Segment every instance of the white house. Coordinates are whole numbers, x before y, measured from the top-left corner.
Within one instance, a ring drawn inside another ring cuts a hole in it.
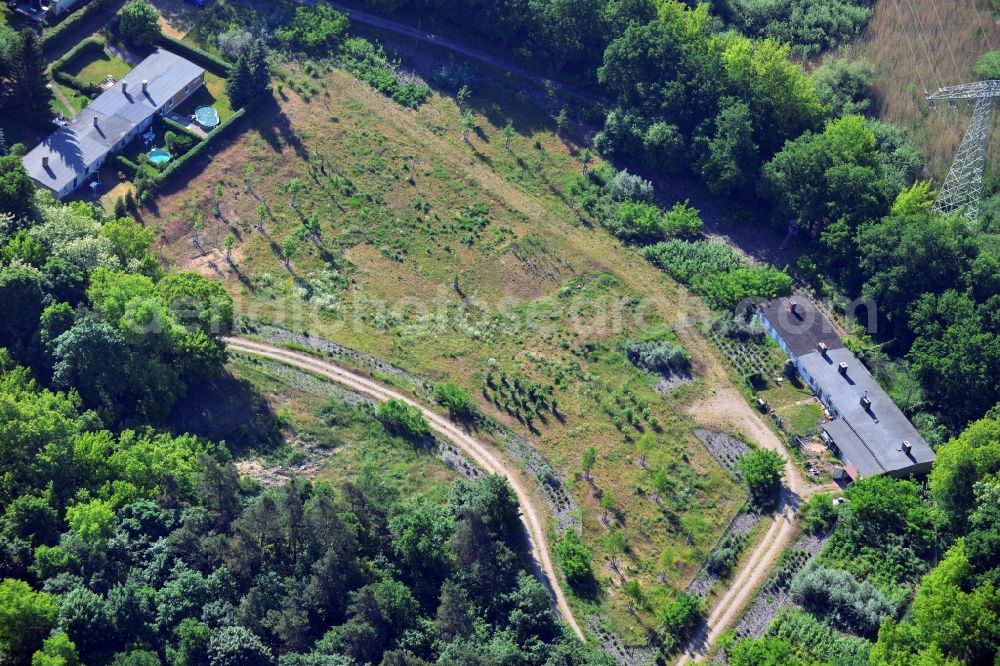
[[[168,113],[204,84],[205,70],[191,62],[170,52],[159,49],[139,64],[123,78],[101,94],[66,125],[58,129],[22,158],[26,171],[36,182],[50,190],[59,198],[63,198],[81,185],[104,164],[110,154],[117,152],[150,126],[155,115]]]

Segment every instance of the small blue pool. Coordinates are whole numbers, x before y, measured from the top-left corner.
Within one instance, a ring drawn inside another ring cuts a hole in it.
[[[154,149],[148,153],[147,157],[149,161],[157,165],[161,165],[170,161],[171,157],[168,151],[161,149]]]
[[[200,106],[195,111],[195,118],[198,124],[204,128],[209,129],[216,127],[220,122],[220,118],[218,113],[213,107],[207,106]]]

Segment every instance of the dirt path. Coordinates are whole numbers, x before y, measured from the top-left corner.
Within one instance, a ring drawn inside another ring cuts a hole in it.
[[[571,84],[562,83],[537,74],[512,62],[482,50],[398,21],[386,18],[351,7],[344,6],[331,1],[329,4],[337,10],[349,13],[351,20],[406,37],[413,38],[440,47],[479,61],[539,84],[544,88],[558,91],[586,101],[607,105],[608,100],[602,96]],[[304,4],[314,4],[316,0],[296,0]]]
[[[484,444],[456,426],[453,422],[398,392],[364,376],[315,357],[243,338],[226,338],[225,341],[230,351],[269,358],[322,376],[379,400],[396,399],[419,408],[437,433],[450,440],[486,472],[505,476],[515,492],[521,508],[521,520],[527,532],[534,560],[553,593],[559,614],[581,640],[586,640],[574,617],[559,583],[550,554],[542,511],[538,510],[514,467],[510,466]]]
[[[695,634],[687,650],[677,662],[678,666],[703,659],[722,634],[733,625],[758,589],[766,580],[781,554],[795,536],[795,514],[802,501],[816,490],[804,481],[797,467],[788,459],[785,466],[785,481],[772,524],[748,558],[740,571],[736,573],[724,593],[717,601],[705,621]],[[690,413],[700,423],[723,430],[739,432],[761,447],[776,450],[787,456],[780,440],[738,392],[731,388],[718,389],[713,395],[692,407]]]
[[[65,95],[58,83],[52,82],[48,87],[50,91],[54,94],[65,107],[68,112],[67,120],[75,116],[75,112],[74,107]]]

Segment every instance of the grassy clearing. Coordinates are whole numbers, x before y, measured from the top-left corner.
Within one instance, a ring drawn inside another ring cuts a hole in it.
[[[120,58],[112,55],[105,50],[90,50],[79,54],[64,65],[63,70],[67,73],[87,83],[98,85],[105,81],[110,74],[116,81],[122,79],[133,67]]]
[[[233,115],[234,111],[225,92],[225,79],[206,71],[205,76],[205,84],[174,110],[179,114],[186,117],[193,115],[196,108],[203,106],[213,106],[219,114],[221,122]]]
[[[568,202],[568,183],[581,169],[574,146],[557,139],[551,119],[526,95],[512,95],[484,77],[474,82],[471,104],[478,125],[468,144],[461,141],[460,114],[451,98],[436,94],[418,111],[406,110],[339,70],[312,79],[317,91],[309,104],[287,87],[277,105],[263,106],[237,141],[221,149],[189,182],[164,191],[141,216],[159,234],[161,254],[176,265],[219,277],[250,316],[327,338],[385,359],[434,381],[454,380],[475,393],[482,410],[530,437],[568,481],[582,510],[585,542],[592,548],[599,590],[575,598],[577,606],[603,612],[611,626],[639,642],[656,623],[656,611],[684,586],[740,502],[741,493],[692,434],[683,407],[726,375],[711,347],[694,327],[679,327],[678,335],[698,361],[703,377],[666,400],[653,390],[653,378],[634,369],[615,348],[621,341],[644,334],[648,322],[670,329],[690,316],[705,316],[701,306],[632,250],[622,246]],[[502,374],[512,383],[550,385],[559,408],[526,418],[512,396],[493,401],[486,378]],[[643,585],[648,598],[634,616],[627,611],[619,576],[606,568],[617,547],[609,535],[624,534],[623,572]],[[583,452],[592,445],[598,450],[592,486],[579,474]],[[238,238],[233,254],[239,271],[226,266],[220,248],[229,232]],[[207,256],[191,245],[191,223],[199,214],[206,220],[200,239]],[[319,220],[319,238],[301,236],[303,221]],[[508,152],[500,129],[510,120],[517,132]],[[645,434],[652,436],[644,469],[637,441]],[[604,493],[617,498],[606,517],[597,495]],[[287,77],[309,76],[293,67]]]

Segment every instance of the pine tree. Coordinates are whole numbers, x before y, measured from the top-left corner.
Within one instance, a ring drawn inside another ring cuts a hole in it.
[[[234,108],[239,108],[244,106],[254,98],[267,92],[270,86],[270,70],[267,60],[266,48],[260,42],[256,42],[242,53],[232,68],[229,76],[226,81],[225,90]]]
[[[33,30],[26,28],[20,33],[20,47],[15,55],[12,65],[12,79],[11,94],[7,104],[14,103],[23,117],[45,119],[49,117],[50,92],[46,85],[46,65],[38,38]]]

